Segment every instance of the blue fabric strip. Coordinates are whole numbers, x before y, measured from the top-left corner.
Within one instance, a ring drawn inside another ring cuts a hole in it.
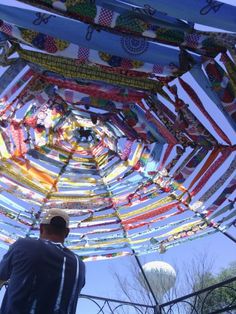
[[[3,92],[9,85],[12,81],[23,69],[27,64],[24,60],[20,59],[18,59],[1,75],[0,80],[0,96]]]
[[[10,23],[50,35],[54,37],[59,38],[84,47],[94,49],[125,58],[143,61],[148,63],[155,64],[157,60],[160,65],[165,65],[174,64],[179,67],[179,49],[168,48],[151,41],[142,38],[127,36],[121,36],[102,31],[96,31],[88,25],[84,23],[59,16],[48,14],[44,14],[40,12],[27,10],[4,5],[0,5],[0,18]],[[193,55],[192,56],[197,63],[200,63],[200,57]]]
[[[163,13],[165,13],[170,16],[185,20],[217,28],[227,30],[232,32],[236,32],[236,7],[231,5],[222,3],[214,0],[199,0],[195,1],[185,0],[178,1],[174,0],[160,0],[156,1],[150,0],[129,0],[127,1],[122,1],[122,5],[127,5],[127,9],[131,9],[138,6],[144,10],[149,7]],[[111,4],[119,6],[121,2],[117,0],[101,0],[99,4]]]
[[[148,5],[144,5],[144,7],[140,9],[140,6],[130,7],[123,3],[119,2],[112,1],[111,3],[106,3],[102,0],[96,0],[96,4],[103,7],[104,8],[118,13],[122,15],[128,14],[127,15],[129,16],[133,14],[134,16],[136,15],[142,19],[143,20],[151,24],[156,25],[161,27],[165,27],[178,30],[185,31],[189,31],[191,30],[191,26],[189,24],[177,19],[173,17],[167,16],[167,15],[157,11],[157,10]]]

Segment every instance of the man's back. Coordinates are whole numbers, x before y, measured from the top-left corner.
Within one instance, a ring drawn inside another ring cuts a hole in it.
[[[4,298],[1,310],[1,314],[71,314],[75,313],[78,296],[80,291],[84,285],[85,281],[85,267],[83,262],[76,255],[59,243],[55,243],[45,240],[21,239],[16,242],[5,256],[0,265],[0,278],[6,280],[10,277],[9,287]]]

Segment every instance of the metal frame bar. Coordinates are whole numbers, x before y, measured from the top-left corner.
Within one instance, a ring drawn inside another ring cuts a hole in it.
[[[155,302],[155,306],[159,305],[158,304],[158,302],[155,295],[153,290],[152,287],[151,287],[149,282],[144,271],[139,259],[135,253],[134,256],[140,269],[143,276],[145,280],[145,282],[147,285]]]
[[[202,314],[206,313],[204,309],[207,304],[206,301],[212,293],[214,297],[214,292],[218,289],[222,288],[223,289],[229,289],[235,292],[234,296],[233,296],[231,301],[228,301],[226,304],[218,305],[216,310],[216,308],[208,309],[211,310],[206,312],[210,314],[229,313],[235,313],[230,311],[236,309],[236,291],[235,287],[230,286],[231,283],[236,282],[236,277],[234,277],[229,279],[213,285],[208,287],[186,295],[168,302],[164,303],[160,305],[160,313],[175,313],[175,307],[177,304],[177,308],[182,303],[188,304],[191,308],[191,313]],[[197,305],[200,300],[200,309]],[[193,302],[191,298],[195,297]],[[220,306],[225,306],[221,309]]]
[[[227,237],[232,241],[235,243],[236,243],[236,240],[232,235],[225,231],[221,231],[221,233]]]
[[[160,307],[162,308],[169,305],[180,302],[184,300],[192,297],[203,293],[209,291],[213,290],[217,288],[222,287],[232,282],[236,281],[236,276],[234,277],[229,279],[211,286],[208,287],[186,295],[175,299],[171,301],[161,304]]]
[[[140,261],[137,255],[136,255],[134,250],[132,250],[133,253],[140,270],[141,270],[141,272],[144,278],[145,282],[146,283],[151,294],[153,298],[155,303],[154,310],[154,314],[158,314],[160,313],[160,309],[159,304],[152,288],[147,278]]]

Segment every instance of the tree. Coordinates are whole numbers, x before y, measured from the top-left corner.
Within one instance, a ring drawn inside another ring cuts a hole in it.
[[[224,287],[220,287],[215,289],[211,292],[207,292],[202,294],[197,298],[191,302],[195,302],[195,307],[199,313],[209,313],[213,312],[217,310],[226,308],[226,307],[236,303],[236,283],[235,281]],[[235,276],[236,272],[236,261],[232,263],[227,267],[222,269],[219,273],[214,275],[209,272],[205,273],[203,277],[204,277],[205,282],[203,286],[202,283],[197,277],[193,287],[193,292],[197,291],[209,286],[222,282]],[[232,313],[231,311],[227,313]]]
[[[236,272],[236,261],[228,266],[222,269],[218,273],[214,273],[214,259],[210,257],[208,253],[201,253],[194,257],[180,269],[175,265],[174,267],[177,274],[177,280],[174,288],[166,292],[164,302],[170,301],[176,298],[190,293],[195,292],[235,276]],[[227,288],[217,288],[211,293],[204,293],[199,296],[192,298],[188,300],[191,304],[184,303],[176,304],[172,313],[197,313],[192,311],[194,306],[198,313],[204,314],[208,314],[217,309],[223,308],[229,305],[233,302],[236,303],[236,281],[226,286],[230,286]],[[138,265],[134,259],[133,259],[127,267],[131,278],[128,278],[115,270],[112,271],[118,286],[129,301],[137,303],[149,304],[153,304],[152,297],[147,287],[144,288],[142,277],[140,275],[140,270]],[[127,311],[118,313],[128,313]]]

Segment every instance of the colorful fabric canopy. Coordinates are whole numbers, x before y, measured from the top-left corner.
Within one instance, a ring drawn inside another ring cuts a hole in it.
[[[3,69],[0,81],[0,244],[4,248],[20,237],[37,237],[41,214],[51,208],[61,208],[71,216],[71,233],[66,244],[87,261],[158,251],[162,253],[174,246],[218,232],[224,232],[235,224],[236,211],[235,206],[236,166],[235,152],[236,106],[235,23],[236,7],[214,1],[201,1],[189,3],[183,0],[175,4],[170,1],[120,1],[112,0],[85,1],[21,0],[19,7],[0,5],[0,63]],[[217,27],[223,31],[199,31],[194,23]]]

